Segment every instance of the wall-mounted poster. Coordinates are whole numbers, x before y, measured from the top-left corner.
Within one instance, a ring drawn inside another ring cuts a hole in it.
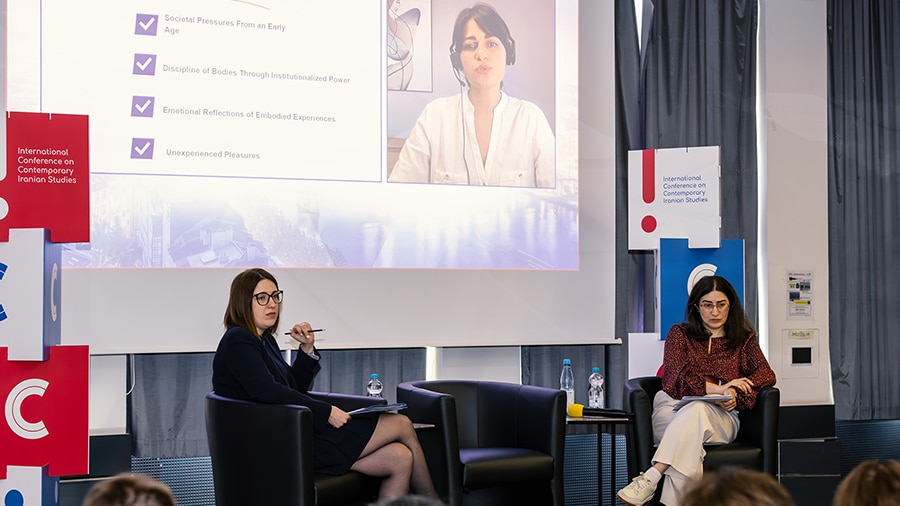
[[[812,272],[790,271],[787,276],[787,298],[788,304],[787,313],[788,317],[811,318],[813,313],[812,288]]]

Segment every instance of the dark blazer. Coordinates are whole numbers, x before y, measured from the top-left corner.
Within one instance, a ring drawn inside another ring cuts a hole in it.
[[[320,369],[318,349],[312,357],[300,351],[291,366],[276,358],[279,352],[274,338],[269,333],[259,339],[246,329],[239,327],[230,327],[220,340],[213,362],[213,388],[216,394],[226,397],[263,403],[303,405],[310,408],[313,414],[313,438],[314,466],[317,473],[332,474],[344,474],[358,458],[373,433],[378,416],[356,416],[338,430],[328,424],[332,405],[307,395],[314,378]]]

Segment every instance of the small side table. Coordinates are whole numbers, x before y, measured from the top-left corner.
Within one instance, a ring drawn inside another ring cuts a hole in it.
[[[616,492],[617,475],[615,438],[619,427],[630,428],[632,421],[632,416],[624,415],[620,417],[606,417],[594,416],[574,417],[566,416],[566,428],[567,434],[590,432],[597,434],[597,502],[598,506],[602,505],[603,492],[602,487],[602,476],[603,434],[611,434],[610,463],[610,480],[611,488],[609,492],[612,506],[616,504]]]

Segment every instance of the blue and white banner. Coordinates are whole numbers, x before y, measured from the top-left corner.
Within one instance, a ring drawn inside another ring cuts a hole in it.
[[[744,296],[744,240],[722,240],[720,248],[688,248],[688,239],[672,239],[660,238],[657,262],[657,328],[661,339],[665,339],[666,334],[671,326],[685,321],[685,309],[690,291],[697,280],[705,276],[716,275],[726,278],[734,287],[743,304]]]
[[[0,242],[0,346],[8,347],[10,360],[46,360],[49,347],[60,344],[61,314],[61,260],[62,244],[49,241],[47,229],[11,229],[9,242]]]

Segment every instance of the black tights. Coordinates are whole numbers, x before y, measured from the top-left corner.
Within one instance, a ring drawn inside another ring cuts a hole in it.
[[[413,493],[434,498],[438,498],[432,482],[420,443],[411,422],[406,416],[397,414],[381,414],[379,418],[375,431],[358,459],[350,468],[364,474],[384,478],[379,493],[379,499],[398,497],[409,494],[411,488]]]

